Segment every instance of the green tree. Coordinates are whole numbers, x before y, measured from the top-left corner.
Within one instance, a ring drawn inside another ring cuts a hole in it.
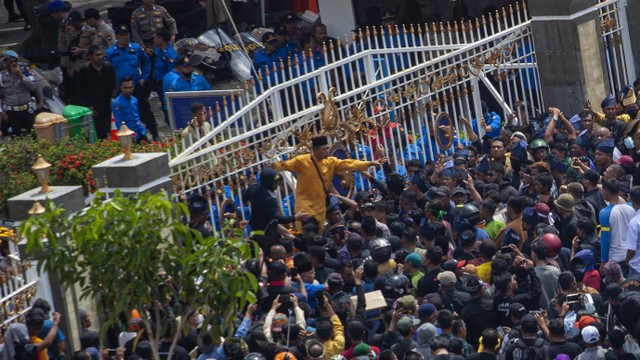
[[[147,329],[161,329],[149,335],[155,359],[159,359],[157,349],[168,319],[179,316],[178,329],[186,330],[188,314],[200,308],[205,309],[205,324],[210,324],[209,331],[215,340],[231,334],[237,313],[248,303],[255,302],[256,278],[242,267],[242,262],[250,256],[250,245],[239,233],[222,241],[213,237],[203,238],[200,233],[191,229],[181,221],[188,214],[185,204],[168,200],[165,193],[153,194],[147,193],[127,198],[118,193],[107,202],[100,193],[91,206],[84,211],[68,217],[62,215],[63,210],[50,202],[46,204],[46,213],[29,219],[20,225],[19,230],[27,239],[27,253],[39,261],[39,269],[58,274],[62,285],[66,287],[79,286],[82,298],[99,299],[99,307],[110,317],[103,330],[115,323],[119,313],[130,314],[130,310],[137,308]],[[168,299],[174,299],[173,314],[162,310]],[[171,347],[171,354],[178,339],[176,335]]]

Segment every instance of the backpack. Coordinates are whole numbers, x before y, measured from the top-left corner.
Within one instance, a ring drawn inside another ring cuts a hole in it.
[[[37,354],[35,345],[31,343],[26,344],[15,344],[15,354],[13,359],[7,359],[10,360],[34,360],[38,358],[38,354]]]
[[[519,351],[521,355],[519,360],[550,360],[549,350],[548,346],[544,344],[544,340],[539,338],[538,338],[532,346],[528,346],[522,339],[517,339],[515,343],[517,348],[514,351],[514,359],[518,359],[516,355]]]

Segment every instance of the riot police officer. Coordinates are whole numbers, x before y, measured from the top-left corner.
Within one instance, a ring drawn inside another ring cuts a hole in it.
[[[171,34],[171,43],[175,42],[175,37],[177,33],[177,28],[175,19],[171,16],[165,8],[155,4],[155,0],[143,0],[143,5],[138,8],[132,13],[131,26],[131,33],[133,41],[143,46],[148,55],[152,55],[154,50],[154,36],[157,30],[164,29]]]
[[[149,58],[139,44],[130,42],[129,30],[125,25],[121,25],[116,30],[116,44],[107,50],[106,60],[113,64],[116,70],[116,76],[119,84],[124,77],[131,77],[135,83],[135,88],[133,95],[138,101],[141,121],[146,125],[153,137],[154,141],[158,141],[159,137],[156,120],[151,110],[148,100],[149,92],[146,86],[151,74],[151,63]]]

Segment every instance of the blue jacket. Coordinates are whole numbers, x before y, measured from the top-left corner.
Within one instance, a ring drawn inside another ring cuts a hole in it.
[[[486,135],[491,139],[495,138],[500,136],[501,132],[502,122],[500,117],[497,113],[493,112],[489,112],[488,114],[484,114],[485,120],[487,126],[491,126],[492,130],[491,132],[486,132]],[[479,134],[478,129],[478,123],[476,119],[473,119],[472,126],[477,135]]]
[[[210,90],[212,89],[210,85],[205,78],[200,75],[193,73],[190,80],[188,81],[183,77],[179,74],[174,69],[166,75],[163,79],[163,92],[195,91]]]
[[[138,101],[133,95],[128,99],[121,94],[112,101],[112,111],[118,130],[124,121],[128,128],[136,133],[136,140],[146,139],[146,128],[141,123],[139,113]]]
[[[149,58],[139,44],[133,43],[129,43],[126,48],[120,48],[117,44],[109,48],[106,53],[106,60],[113,64],[115,68],[118,84],[120,83],[121,79],[128,76],[134,79],[136,85],[138,85],[141,79],[148,81],[151,73],[151,63]],[[141,69],[142,74],[139,73]]]
[[[178,59],[178,54],[170,43],[164,51],[159,48],[155,48],[154,53],[154,76],[153,74],[155,80],[162,81],[165,75],[170,72],[175,68],[176,63]]]

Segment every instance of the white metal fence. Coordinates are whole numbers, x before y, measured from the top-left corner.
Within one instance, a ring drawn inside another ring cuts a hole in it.
[[[597,7],[599,8],[599,17],[606,62],[607,76],[611,92],[614,94],[622,89],[625,84],[632,85],[636,78],[634,63],[626,12],[627,4],[627,0],[601,0]]]
[[[233,212],[246,218],[241,192],[255,177],[264,162],[291,157],[306,150],[312,136],[322,133],[342,144],[344,155],[360,159],[372,157],[378,143],[400,173],[408,159],[430,160],[464,146],[468,143],[459,121],[461,115],[470,120],[482,118],[480,100],[486,100],[503,118],[504,123],[523,123],[543,109],[529,17],[525,9],[517,6],[500,11],[494,16],[471,23],[450,25],[432,24],[425,27],[411,27],[382,35],[371,30],[361,32],[343,47],[358,49],[340,58],[331,58],[335,52],[330,49],[322,53],[326,64],[320,68],[306,67],[306,58],[290,67],[282,65],[280,71],[289,75],[283,82],[271,83],[266,72],[261,79],[265,87],[245,85],[240,108],[228,110],[223,121],[221,110],[212,111],[211,123],[216,125],[212,133],[190,135],[182,140],[183,150],[170,159],[176,191],[185,195],[197,191],[211,197],[212,206],[218,213]],[[443,112],[451,117],[454,129],[452,150],[443,148],[435,142],[434,121]],[[290,178],[289,184],[281,189],[284,212],[292,211],[292,191],[296,179]],[[353,184],[345,191],[368,188],[369,182],[357,174],[349,174],[344,184]],[[381,177],[372,170],[370,175]]]

